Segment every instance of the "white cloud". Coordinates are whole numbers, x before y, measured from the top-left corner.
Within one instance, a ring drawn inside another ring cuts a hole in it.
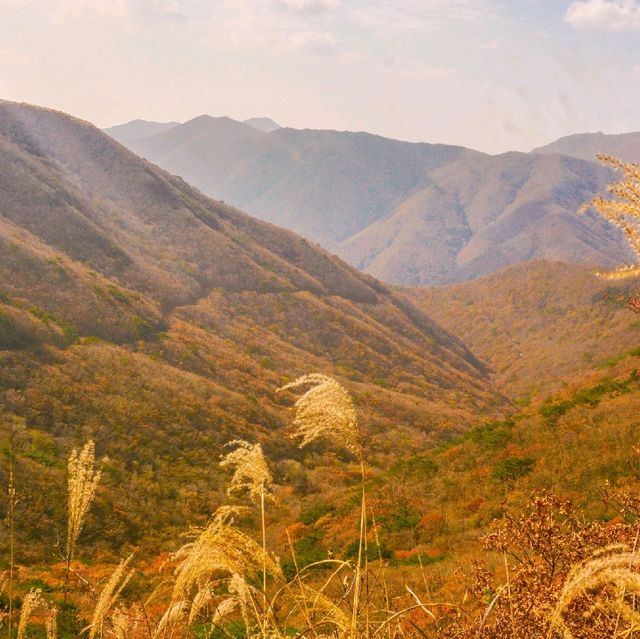
[[[279,4],[285,9],[302,13],[314,14],[332,11],[340,7],[341,3],[341,0],[279,0]]]
[[[339,6],[338,0],[278,0],[276,4],[266,2],[257,4],[252,0],[222,0],[209,20],[204,30],[204,34],[201,41],[203,45],[219,50],[244,52],[260,50],[278,54],[301,52],[317,55],[331,55],[338,52],[341,48],[335,35],[324,27],[314,16],[322,5],[326,8]]]
[[[636,0],[582,0],[571,3],[564,17],[565,22],[578,29],[583,29],[609,31],[629,31],[640,30],[640,3]]]
[[[59,24],[70,21],[79,22],[89,20],[103,21],[108,20],[125,24],[130,24],[137,21],[146,23],[150,20],[182,20],[186,17],[177,0],[57,0],[53,4],[51,16],[52,21]]]
[[[292,33],[288,39],[293,49],[317,55],[332,55],[338,52],[339,47],[335,39],[331,34],[327,33],[309,31]]]

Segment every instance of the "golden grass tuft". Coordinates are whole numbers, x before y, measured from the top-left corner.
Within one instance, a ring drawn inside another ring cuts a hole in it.
[[[610,165],[624,173],[620,181],[608,185],[607,190],[613,197],[605,198],[599,195],[581,208],[579,214],[583,213],[592,208],[611,223],[623,231],[635,255],[640,259],[640,168],[637,164],[626,163],[618,159],[606,155],[598,154],[598,159],[602,162]],[[612,280],[616,280],[640,276],[640,264],[627,266],[611,272],[597,273],[601,277]]]
[[[48,613],[45,618],[45,630],[47,639],[57,639],[58,635],[57,622],[57,618],[58,612],[57,608],[54,607],[49,609]]]
[[[233,440],[226,445],[237,447],[227,454],[221,462],[221,466],[234,468],[234,472],[228,488],[229,494],[239,491],[247,490],[253,503],[258,504],[263,496],[273,498],[269,490],[273,481],[260,443],[252,444],[243,440]]]
[[[577,639],[564,619],[563,614],[570,609],[574,601],[581,596],[588,595],[590,608],[609,615],[616,620],[614,636],[627,637],[640,630],[640,614],[637,609],[636,599],[640,594],[640,555],[624,547],[612,546],[602,549],[589,559],[574,566],[567,577],[553,612],[549,636],[556,630],[561,632],[564,639]]]
[[[42,597],[41,589],[31,589],[24,598],[22,604],[21,612],[18,625],[16,639],[26,639],[27,633],[27,627],[29,619],[33,612],[39,608],[46,607],[46,605]]]
[[[101,470],[95,468],[95,447],[94,442],[89,440],[80,451],[73,449],[68,462],[68,520],[67,543],[67,558],[69,562],[72,560],[76,544],[88,510],[94,498],[97,486],[101,477]]]
[[[103,626],[105,620],[132,576],[133,572],[129,569],[129,565],[133,557],[133,554],[126,559],[121,561],[112,574],[105,585],[100,594],[94,610],[93,616],[89,631],[89,639],[94,639],[103,635]]]
[[[301,448],[316,440],[323,439],[344,447],[361,459],[362,455],[362,446],[355,407],[349,394],[339,382],[325,374],[314,373],[303,376],[280,388],[277,392],[294,391],[307,388],[296,400],[294,406],[295,414],[292,426],[292,437],[299,440]]]
[[[185,611],[187,610],[187,603],[181,600],[177,600],[169,605],[160,619],[153,634],[153,639],[165,636],[168,630],[172,630],[181,622],[185,615]]]
[[[126,609],[121,606],[117,606],[108,616],[108,618],[110,629],[109,635],[117,639],[127,639],[133,635],[137,629],[139,622],[137,617],[130,614]]]
[[[174,556],[182,561],[177,569],[172,598],[172,602],[183,601],[192,601],[199,591],[213,581],[236,574],[241,575],[255,574],[264,567],[268,573],[276,577],[281,577],[281,570],[276,561],[257,543],[249,536],[232,525],[233,518],[238,512],[238,508],[228,507],[221,507],[216,512],[207,526],[199,532],[195,540],[184,545]]]

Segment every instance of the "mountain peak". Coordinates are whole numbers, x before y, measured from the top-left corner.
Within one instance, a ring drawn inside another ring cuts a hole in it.
[[[126,123],[106,128],[104,132],[120,142],[124,144],[140,139],[161,133],[181,124],[175,121],[167,122],[159,122],[140,119],[135,119]]]
[[[565,136],[549,144],[533,149],[531,153],[536,154],[562,154],[590,161],[595,161],[598,154],[612,155],[628,162],[640,162],[640,132],[633,132],[617,134],[607,134],[600,131],[593,133],[582,133]]]
[[[256,118],[251,118],[244,121],[244,123],[266,133],[269,133],[276,130],[282,128],[281,126],[271,119],[266,117],[258,117]]]

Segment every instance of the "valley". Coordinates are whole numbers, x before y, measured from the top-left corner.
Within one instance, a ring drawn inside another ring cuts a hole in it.
[[[101,463],[102,479],[84,525],[76,570],[91,576],[90,557],[99,557],[97,572],[135,548],[147,579],[158,556],[169,560],[186,525],[205,525],[227,502],[227,473],[218,465],[230,440],[259,442],[273,473],[275,502],[269,509],[266,543],[288,559],[282,564],[286,574],[336,555],[354,562],[357,552],[360,475],[370,503],[371,563],[389,567],[389,588],[423,588],[426,578],[431,596],[461,601],[469,582],[453,576],[478,555],[479,539],[526,508],[532,495],[547,491],[571,500],[588,522],[617,522],[615,504],[600,497],[610,484],[617,490],[634,491],[640,480],[636,456],[640,322],[624,301],[635,295],[636,280],[607,281],[594,275],[594,265],[547,260],[520,261],[471,281],[427,287],[390,285],[363,274],[313,242],[209,198],[185,182],[137,156],[88,123],[56,111],[0,101],[0,282],[0,401],[3,419],[0,443],[13,468],[0,467],[0,483],[15,482],[21,498],[16,510],[17,559],[23,584],[38,583],[56,591],[65,571],[52,554],[65,527],[65,477],[67,452],[80,441],[93,440]],[[313,370],[336,377],[353,399],[362,439],[362,468],[348,451],[320,441],[301,451],[290,438],[291,400],[277,388]],[[504,168],[492,178],[491,160],[463,150],[441,149],[435,161],[433,175],[473,194],[480,229],[483,209],[497,197],[486,191],[492,179],[507,189]],[[540,233],[593,246],[604,266],[616,264],[616,233],[594,218],[601,231],[568,217],[581,196],[565,200],[567,229],[536,217]],[[591,175],[585,197],[606,181],[607,169],[552,155],[547,175],[561,175],[560,166]],[[254,514],[246,513],[238,523],[254,534],[261,527]],[[527,182],[539,160],[521,159]],[[523,202],[539,192],[532,184],[518,190]],[[429,251],[424,254],[449,273],[450,264]],[[241,124],[248,140],[269,135]],[[175,133],[181,125],[172,124],[152,137]],[[470,173],[451,169],[451,162],[466,163]],[[10,538],[0,536],[0,551],[7,553]],[[475,164],[486,162],[480,181]],[[440,199],[437,218],[448,208]]]

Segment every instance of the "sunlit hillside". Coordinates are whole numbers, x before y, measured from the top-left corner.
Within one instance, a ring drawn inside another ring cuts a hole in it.
[[[408,296],[427,313],[463,340],[494,371],[496,384],[507,394],[524,399],[557,389],[562,385],[606,370],[627,352],[637,349],[640,344],[640,319],[626,307],[625,300],[634,294],[638,280],[607,281],[597,277],[595,268],[552,262],[530,262],[509,268],[470,283],[442,287],[407,289]]]
[[[100,454],[110,456],[100,501],[104,516],[96,518],[92,545],[108,555],[130,544],[159,549],[190,522],[203,521],[223,497],[217,464],[224,442],[239,437],[259,440],[280,459],[300,457],[283,438],[284,404],[274,391],[293,376],[312,370],[327,371],[349,382],[366,413],[367,450],[394,456],[397,450],[417,450],[509,409],[507,400],[493,389],[487,370],[458,339],[445,331],[399,295],[295,235],[260,222],[205,197],[181,181],[140,160],[92,126],[59,113],[3,102],[0,109],[2,210],[0,376],[5,419],[19,421],[16,475],[22,486],[20,528],[35,543],[18,549],[20,557],[34,556],[53,543],[63,527],[63,498],[53,499],[43,512],[29,497],[39,495],[45,482],[62,488],[65,456],[72,444],[92,436]],[[2,435],[6,451],[8,429]]]

